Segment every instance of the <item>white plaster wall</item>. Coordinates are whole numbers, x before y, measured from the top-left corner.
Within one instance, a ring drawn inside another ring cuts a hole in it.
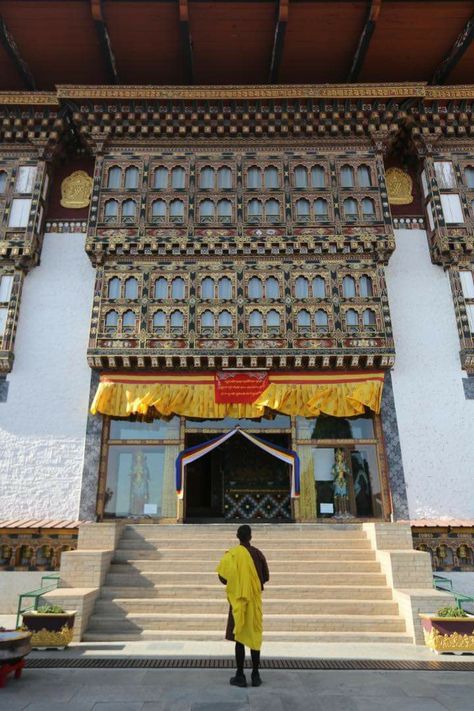
[[[9,388],[7,403],[0,403],[0,518],[29,517],[77,519],[78,515],[90,381],[90,370],[86,361],[90,316],[93,293],[94,271],[84,251],[85,234],[45,234],[41,264],[30,272],[25,279],[20,309],[13,370],[8,376]]]
[[[426,234],[423,230],[396,230],[396,250],[390,260],[387,272],[388,293],[395,340],[396,362],[393,374],[393,386],[410,514],[411,519],[444,519],[455,518],[474,519],[473,473],[474,469],[474,400],[465,400],[462,379],[466,375],[461,369],[459,357],[460,347],[449,280],[442,268],[431,264]]]

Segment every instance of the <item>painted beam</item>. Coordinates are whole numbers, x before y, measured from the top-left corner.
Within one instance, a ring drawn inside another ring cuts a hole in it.
[[[113,51],[110,37],[103,11],[102,0],[90,0],[91,6],[91,11],[99,41],[101,51],[103,56],[110,82],[116,84],[120,84],[115,56]]]
[[[179,6],[179,17],[181,41],[184,57],[186,80],[188,84],[194,84],[193,56],[193,51],[192,38],[190,33],[189,16],[189,9],[188,0],[178,0]]]
[[[18,47],[2,16],[0,16],[0,41],[1,43],[12,60],[18,72],[22,79],[26,89],[32,90],[36,90],[36,83],[32,73],[28,65],[21,55]]]
[[[283,53],[285,36],[289,10],[289,0],[278,0],[278,4],[277,19],[275,28],[274,37],[271,60],[269,74],[268,83],[272,84],[278,82],[278,75]]]
[[[382,0],[370,0],[370,5],[368,15],[358,43],[358,44],[346,82],[356,82],[360,73],[363,63],[365,59],[376,24],[381,10]]]
[[[469,20],[457,38],[450,51],[435,71],[430,82],[431,85],[439,85],[443,84],[448,76],[458,63],[471,44],[474,38],[474,14]]]

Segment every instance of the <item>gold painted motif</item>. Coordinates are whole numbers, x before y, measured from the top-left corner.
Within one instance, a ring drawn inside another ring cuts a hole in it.
[[[64,647],[70,644],[73,638],[73,628],[65,625],[58,631],[49,631],[44,628],[36,632],[32,632],[31,643],[33,648],[44,647]]]
[[[426,646],[435,651],[446,652],[474,652],[474,635],[462,634],[455,632],[451,634],[443,634],[433,628],[430,631],[424,630],[424,637]]]
[[[388,169],[386,173],[386,181],[389,203],[395,205],[407,205],[413,203],[413,193],[412,195],[413,182],[409,174],[398,168],[394,167]]]
[[[93,179],[86,172],[82,171],[76,171],[63,180],[61,187],[61,198],[60,205],[66,208],[75,209],[85,208],[89,206],[93,185]]]

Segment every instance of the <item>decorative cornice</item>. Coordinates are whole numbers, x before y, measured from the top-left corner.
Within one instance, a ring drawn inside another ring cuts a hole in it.
[[[204,86],[140,86],[136,85],[102,86],[57,85],[57,93],[58,99],[153,100],[159,99],[210,100],[237,99],[244,100],[273,99],[329,99],[412,98],[424,98],[427,88],[424,83],[401,83],[388,84],[379,83],[365,84],[280,85],[240,85]],[[474,86],[470,86],[471,93],[474,98]]]
[[[0,105],[32,105],[55,106],[59,106],[58,94],[51,92],[4,92],[0,91]]]
[[[474,99],[474,84],[469,84],[467,85],[432,86],[426,86],[424,90],[425,92],[424,98],[428,100],[435,100]]]

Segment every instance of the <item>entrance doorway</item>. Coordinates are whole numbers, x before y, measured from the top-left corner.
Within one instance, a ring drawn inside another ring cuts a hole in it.
[[[187,465],[185,504],[185,520],[190,522],[214,520],[229,521],[255,521],[288,522],[292,521],[290,490],[291,486],[289,465],[266,452],[245,438],[238,435],[229,439],[199,459]],[[213,432],[186,434],[185,448],[189,448],[203,443],[222,433]],[[291,444],[289,434],[267,433],[263,436],[267,441],[285,449]]]

